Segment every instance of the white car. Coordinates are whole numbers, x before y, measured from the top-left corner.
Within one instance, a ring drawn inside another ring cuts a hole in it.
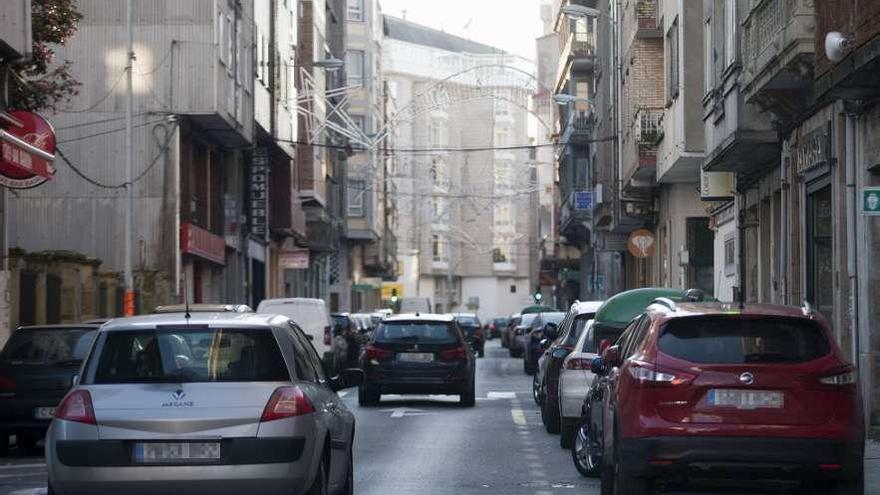
[[[291,319],[305,332],[321,358],[326,362],[333,363],[332,355],[333,351],[332,323],[326,303],[321,299],[299,298],[289,298],[285,299],[270,299],[264,300],[258,305],[257,313],[266,314],[280,314]]]
[[[591,370],[591,364],[603,346],[603,341],[608,341],[604,345],[611,345],[618,338],[619,334],[611,333],[606,335],[596,331],[592,318],[587,323],[574,348],[563,362],[559,377],[559,406],[562,429],[562,435],[568,435],[567,441],[572,442],[577,423],[581,417],[583,404],[594,379],[594,375]]]

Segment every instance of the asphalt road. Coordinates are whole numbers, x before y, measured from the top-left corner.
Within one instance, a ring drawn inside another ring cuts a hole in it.
[[[436,396],[414,397],[384,396],[378,407],[359,408],[355,389],[344,393],[344,400],[358,417],[355,459],[356,493],[367,495],[391,495],[468,494],[591,495],[599,493],[599,481],[581,477],[573,467],[569,452],[560,450],[558,436],[545,433],[537,408],[530,397],[531,378],[523,374],[521,360],[507,357],[496,339],[488,344],[486,358],[478,359],[476,408],[461,408],[456,397]],[[13,449],[12,458],[0,459],[0,495],[36,495],[45,493],[46,473],[41,451],[20,452]],[[880,448],[873,442],[869,448],[866,464],[868,495],[880,495]],[[737,494],[762,495],[754,490],[724,490],[725,495]],[[723,493],[716,486],[700,493]]]

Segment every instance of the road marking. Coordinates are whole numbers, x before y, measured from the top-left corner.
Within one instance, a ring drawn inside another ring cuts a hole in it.
[[[420,416],[436,414],[435,412],[426,412],[420,409],[415,409],[411,408],[401,407],[402,408],[385,409],[381,412],[391,412],[390,418],[401,418],[409,416]]]
[[[493,392],[488,392],[487,397],[489,399],[516,399],[516,392],[497,392],[491,391]]]
[[[0,465],[0,470],[22,469],[39,468],[46,468],[45,462],[40,464],[20,464]]]
[[[521,426],[526,426],[527,424],[526,418],[523,410],[519,409],[512,409],[511,412],[512,418],[514,423]]]

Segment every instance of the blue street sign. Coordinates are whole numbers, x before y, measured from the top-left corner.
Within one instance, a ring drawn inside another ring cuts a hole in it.
[[[593,207],[593,191],[580,191],[575,193],[575,210],[591,210]]]

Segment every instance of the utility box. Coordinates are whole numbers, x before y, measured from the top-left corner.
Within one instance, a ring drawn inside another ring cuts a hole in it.
[[[2,0],[0,4],[0,56],[5,59],[15,61],[31,59],[32,53],[31,0]]]

